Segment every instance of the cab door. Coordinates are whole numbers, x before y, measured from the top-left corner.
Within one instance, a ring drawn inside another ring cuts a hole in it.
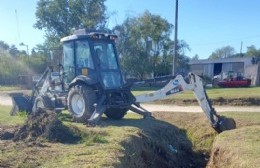
[[[81,75],[88,76],[94,73],[94,65],[89,45],[88,40],[84,39],[86,40],[79,40],[75,41],[75,55],[76,61],[75,59],[76,67],[76,76]]]
[[[64,68],[64,72],[66,73],[65,77],[66,75],[65,79],[64,79],[66,83],[70,83],[75,77],[76,73],[75,75],[75,64],[74,49],[74,45],[73,41],[68,41],[70,42],[63,43],[63,60],[62,60]]]

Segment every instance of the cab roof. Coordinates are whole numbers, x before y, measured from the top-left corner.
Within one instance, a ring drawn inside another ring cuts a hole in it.
[[[74,31],[73,35],[68,36],[61,39],[61,42],[63,42],[79,39],[89,39],[87,38],[96,39],[109,40],[113,40],[117,39],[117,35],[107,33],[96,31],[89,31],[85,29],[80,29],[75,31]]]

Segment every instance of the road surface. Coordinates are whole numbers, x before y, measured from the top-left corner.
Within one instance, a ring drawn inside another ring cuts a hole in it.
[[[149,111],[154,112],[158,111],[167,112],[202,112],[202,110],[200,106],[182,106],[172,105],[154,104],[142,104],[142,108],[143,107]],[[238,106],[240,107],[234,106],[214,106],[215,110],[218,112],[260,112],[260,106]],[[12,106],[12,101],[10,97],[6,95],[0,95],[0,105],[5,105]]]

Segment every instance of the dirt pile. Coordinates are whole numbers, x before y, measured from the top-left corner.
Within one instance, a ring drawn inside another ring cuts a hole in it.
[[[74,128],[70,128],[66,126],[57,118],[57,114],[53,111],[49,110],[41,110],[41,109],[34,113],[30,114],[27,119],[24,125],[20,127],[13,128],[7,129],[1,133],[1,138],[2,140],[11,139],[14,141],[21,141],[19,140],[27,141],[46,140],[50,142],[72,143],[76,142],[80,140],[80,135],[79,137],[75,131],[77,130],[71,130]]]
[[[0,140],[11,140],[14,136],[14,132],[20,128],[17,126],[4,126],[0,125]]]

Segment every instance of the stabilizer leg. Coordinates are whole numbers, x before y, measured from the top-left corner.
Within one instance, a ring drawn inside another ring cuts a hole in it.
[[[130,110],[136,113],[141,115],[145,118],[151,118],[152,117],[151,112],[148,111],[142,107],[141,107],[139,103],[134,103],[133,105],[129,107],[129,111]],[[134,105],[137,107],[132,106]]]
[[[102,115],[106,110],[106,106],[104,105],[103,105],[106,98],[104,94],[98,101],[97,104],[93,105],[95,106],[95,110],[91,116],[89,120],[88,118],[87,124],[92,125],[96,125],[100,119]]]

